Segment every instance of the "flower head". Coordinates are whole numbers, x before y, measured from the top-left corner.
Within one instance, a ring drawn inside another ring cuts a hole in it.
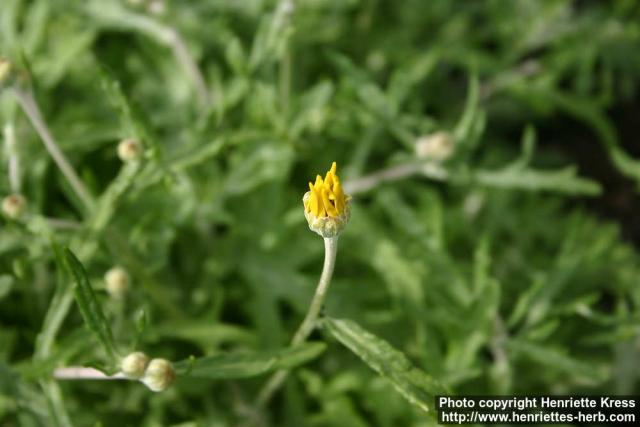
[[[137,139],[133,138],[128,138],[123,140],[118,144],[117,151],[118,157],[124,162],[128,162],[136,160],[140,158],[143,153],[144,149],[142,145]]]
[[[433,134],[420,137],[416,142],[415,146],[415,150],[418,157],[426,160],[430,160],[436,162],[443,162],[448,159],[454,154],[455,148],[455,141],[449,133],[442,131]]]
[[[2,210],[6,216],[12,219],[16,219],[20,217],[25,211],[27,206],[27,202],[25,198],[19,194],[15,193],[7,196],[2,200]]]
[[[122,299],[127,292],[129,288],[130,280],[129,276],[127,272],[123,267],[115,266],[106,272],[104,278],[106,285],[106,289],[110,296],[116,299]]]
[[[322,236],[326,238],[337,236],[342,230],[348,221],[350,214],[349,203],[350,197],[345,195],[339,178],[336,172],[337,167],[336,162],[333,162],[331,168],[326,174],[324,179],[318,174],[314,183],[309,182],[309,191],[304,195],[303,200],[305,211],[305,216],[309,224],[310,229]]]
[[[165,359],[156,358],[151,360],[148,364],[141,380],[149,389],[155,392],[164,391],[175,379],[175,372],[170,362]]]
[[[149,362],[149,358],[144,353],[140,352],[135,352],[128,355],[122,359],[120,367],[123,374],[129,378],[134,378],[138,379],[143,377],[146,369]]]

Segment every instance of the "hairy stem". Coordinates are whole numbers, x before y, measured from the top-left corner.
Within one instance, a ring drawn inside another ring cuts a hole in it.
[[[55,141],[42,117],[40,110],[34,98],[31,90],[25,90],[15,87],[13,91],[22,109],[28,117],[36,131],[44,143],[45,147],[64,176],[87,210],[92,210],[94,203],[93,199],[89,192],[80,179],[68,160]]]
[[[195,86],[196,93],[201,107],[206,108],[210,106],[211,102],[210,95],[203,75],[191,54],[190,54],[186,44],[178,31],[173,28],[168,28],[167,30],[169,35],[168,39],[169,45],[176,59]]]
[[[448,179],[448,174],[446,170],[436,163],[432,163],[421,161],[406,163],[380,170],[364,176],[344,182],[344,191],[349,194],[356,194],[366,192],[378,186],[382,183],[395,181],[417,175],[421,175],[438,181],[442,181]]]
[[[60,380],[125,380],[130,379],[121,373],[117,373],[113,375],[107,375],[97,369],[86,367],[65,367],[56,369],[53,374],[53,378]]]
[[[315,326],[324,303],[334,269],[337,250],[338,236],[331,238],[324,238],[325,250],[325,255],[322,273],[308,311],[303,321],[296,332],[290,344],[294,346],[304,343],[312,332]],[[259,406],[263,406],[268,403],[275,393],[283,384],[288,375],[288,370],[280,370],[271,376],[258,395],[257,402]]]
[[[20,193],[21,188],[20,173],[20,168],[16,145],[15,132],[13,124],[7,123],[4,127],[3,132],[6,148],[8,160],[8,175],[10,186],[12,193]]]

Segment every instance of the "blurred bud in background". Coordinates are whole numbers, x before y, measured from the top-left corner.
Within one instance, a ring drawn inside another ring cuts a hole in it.
[[[2,202],[2,210],[5,215],[10,218],[15,219],[19,218],[23,214],[26,209],[27,205],[26,199],[22,195],[18,194],[12,194],[5,197]]]
[[[123,267],[116,266],[107,271],[104,278],[106,286],[107,291],[110,296],[116,299],[120,299],[124,297],[128,291],[130,282],[129,276],[125,269],[121,268]]]
[[[118,157],[124,162],[128,162],[139,159],[143,152],[143,147],[141,143],[136,139],[132,138],[127,139],[123,140],[118,144],[117,151]]]
[[[422,159],[440,162],[447,160],[453,154],[455,142],[450,134],[443,131],[435,133],[418,138],[415,144],[415,151],[417,156]]]

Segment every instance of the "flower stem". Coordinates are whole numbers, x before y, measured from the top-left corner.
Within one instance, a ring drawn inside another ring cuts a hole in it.
[[[56,143],[47,126],[43,119],[39,108],[33,96],[32,90],[25,90],[15,87],[13,92],[17,99],[19,104],[29,119],[42,140],[47,150],[87,210],[91,210],[94,204],[93,199],[89,192],[64,154]]]
[[[338,236],[330,238],[324,238],[325,250],[325,255],[322,273],[308,311],[303,321],[296,332],[291,342],[291,346],[295,346],[304,343],[312,332],[315,326],[324,303],[329,285],[333,274],[337,252]],[[259,393],[257,400],[258,406],[264,406],[272,398],[274,394],[283,384],[288,375],[288,370],[281,370],[273,374]]]
[[[183,68],[186,73],[193,84],[201,107],[208,108],[211,103],[211,97],[204,77],[195,60],[191,54],[184,40],[178,31],[171,27],[167,27],[168,43],[177,61]]]
[[[10,187],[12,193],[20,193],[21,188],[20,173],[20,167],[16,144],[15,131],[12,123],[7,123],[4,127],[3,132],[5,141],[8,160],[8,171]]]
[[[60,380],[123,380],[130,379],[121,373],[117,373],[113,375],[107,375],[97,369],[86,367],[65,367],[56,369],[53,374],[53,378]]]

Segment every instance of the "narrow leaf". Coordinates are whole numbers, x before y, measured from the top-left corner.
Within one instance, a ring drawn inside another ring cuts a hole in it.
[[[74,291],[74,295],[82,316],[88,328],[93,332],[104,347],[108,355],[113,358],[116,354],[112,331],[103,313],[102,308],[91,286],[84,268],[81,263],[73,253],[66,247],[63,254],[63,264],[75,281]]]
[[[181,376],[190,377],[220,379],[242,378],[260,375],[280,369],[288,369],[305,363],[319,356],[325,350],[326,344],[319,343],[310,343],[275,351],[235,354],[229,353],[195,359],[188,359],[175,364],[176,373]]]
[[[389,380],[399,393],[414,405],[425,411],[429,412],[436,395],[447,393],[445,388],[423,371],[413,366],[406,356],[384,340],[370,333],[351,320],[326,318],[322,323],[334,337],[353,352],[375,371],[383,377]]]

